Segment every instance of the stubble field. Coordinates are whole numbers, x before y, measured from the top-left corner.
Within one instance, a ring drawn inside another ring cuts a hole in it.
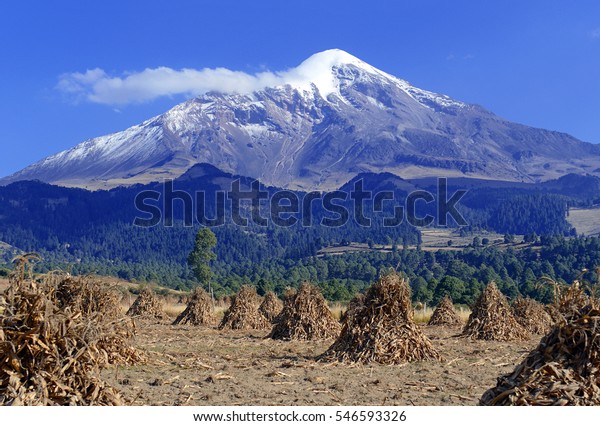
[[[494,386],[499,375],[510,372],[539,341],[540,335],[523,342],[489,342],[458,337],[460,328],[422,326],[423,330],[444,358],[441,362],[416,362],[398,366],[325,364],[316,361],[315,357],[325,351],[333,341],[306,342],[265,340],[265,331],[221,331],[211,327],[171,326],[167,322],[146,321],[137,323],[136,346],[149,352],[149,364],[129,367],[112,367],[103,372],[104,378],[123,393],[132,405],[419,405],[476,405],[484,391]]]

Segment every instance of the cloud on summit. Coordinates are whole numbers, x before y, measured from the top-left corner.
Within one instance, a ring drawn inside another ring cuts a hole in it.
[[[112,105],[122,105],[148,102],[160,97],[181,95],[190,97],[213,91],[228,93],[248,93],[281,82],[282,76],[276,73],[264,72],[253,74],[221,68],[196,70],[192,69],[176,70],[166,67],[151,68],[139,72],[129,73],[119,76],[112,76],[99,68],[88,70],[84,72],[67,73],[60,76],[56,88],[72,100],[78,102],[84,101],[101,104]]]
[[[235,71],[225,68],[184,69],[176,70],[168,67],[148,68],[138,72],[131,72],[120,75],[110,75],[102,69],[96,68],[81,72],[66,73],[60,76],[55,88],[73,102],[88,102],[116,106],[148,102],[161,97],[180,96],[193,97],[212,91],[224,93],[238,93],[243,94],[270,87],[288,84],[305,87],[313,81],[323,93],[331,90],[331,66],[341,63],[361,63],[358,59],[338,49],[331,49],[312,56],[294,68],[277,72],[265,71],[252,74],[240,71]]]

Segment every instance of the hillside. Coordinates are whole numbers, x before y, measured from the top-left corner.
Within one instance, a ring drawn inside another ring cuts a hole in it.
[[[565,219],[568,205],[587,205],[590,201],[575,188],[557,181],[550,185],[460,180],[449,179],[448,184],[449,194],[461,187],[471,188],[457,206],[468,222],[468,226],[448,229],[437,228],[424,232],[404,221],[398,226],[384,226],[384,218],[389,218],[394,206],[386,202],[383,212],[364,211],[372,221],[371,227],[360,226],[349,198],[337,206],[349,212],[348,221],[337,226],[325,226],[320,221],[337,216],[320,203],[312,203],[312,226],[302,226],[302,214],[295,225],[281,226],[269,221],[264,225],[252,222],[252,215],[258,213],[268,218],[268,204],[258,198],[256,190],[247,202],[241,204],[241,215],[250,220],[248,226],[237,226],[232,219],[231,203],[226,203],[223,213],[226,223],[213,228],[218,241],[214,266],[216,289],[219,294],[234,292],[241,284],[251,282],[264,290],[275,289],[283,292],[283,286],[309,280],[320,283],[329,298],[343,300],[375,279],[383,269],[400,266],[407,274],[427,280],[441,279],[447,274],[469,281],[477,268],[493,265],[493,274],[486,268],[475,279],[484,282],[492,277],[498,282],[504,282],[510,292],[526,284],[532,275],[538,276],[550,270],[543,261],[526,268],[525,264],[532,255],[527,249],[534,243],[549,250],[547,259],[560,263],[563,255],[567,256],[570,267],[558,271],[566,281],[575,268],[590,267],[589,262],[578,255],[572,258],[567,254],[578,247],[565,246],[566,254],[554,254],[552,244],[564,244],[560,238],[575,232]],[[0,188],[0,239],[25,251],[39,252],[45,260],[38,268],[41,272],[58,268],[71,270],[75,273],[95,273],[144,282],[156,282],[171,288],[185,289],[197,285],[186,263],[199,224],[193,212],[188,219],[182,210],[183,202],[173,202],[173,226],[168,226],[164,216],[156,226],[134,226],[135,217],[147,218],[146,213],[136,210],[135,196],[149,190],[158,195],[159,201],[149,203],[163,213],[166,188],[160,184],[139,185],[104,191],[92,191],[54,186],[39,182],[20,182]],[[197,165],[173,183],[173,190],[206,194],[205,210],[209,219],[217,210],[214,200],[219,191],[229,191],[237,181],[245,191],[251,187],[253,180],[221,171],[209,165]],[[373,192],[390,191],[401,206],[413,190],[427,190],[436,195],[436,189],[429,180],[407,181],[390,174],[364,174],[342,186],[342,193],[350,193],[359,180],[365,189]],[[418,217],[436,214],[435,205],[419,202],[415,212]],[[528,238],[529,243],[518,247],[516,237],[511,244],[495,244],[505,234]],[[371,247],[388,247],[373,251],[361,249],[346,254],[331,256],[326,253],[351,251],[349,247]],[[278,192],[277,188],[259,185],[269,198]],[[406,247],[435,250],[428,261],[422,250],[402,250]],[[453,269],[453,259],[469,267],[459,272]],[[291,191],[301,201],[307,193]],[[468,300],[473,294],[464,293],[459,300]],[[511,248],[523,248],[522,253],[514,254]],[[257,210],[251,207],[253,200],[261,207]],[[506,262],[521,265],[516,270]],[[446,252],[437,253],[444,243]],[[472,250],[485,252],[475,256]],[[583,245],[596,243],[581,241]]]

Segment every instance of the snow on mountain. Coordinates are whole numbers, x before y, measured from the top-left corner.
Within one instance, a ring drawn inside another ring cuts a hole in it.
[[[356,82],[373,83],[384,81],[391,82],[419,102],[425,105],[430,102],[437,103],[444,106],[465,106],[465,104],[453,100],[446,96],[433,93],[413,87],[407,82],[384,72],[370,65],[350,54],[340,49],[331,49],[313,55],[302,63],[296,68],[286,74],[286,84],[309,95],[313,93],[313,85],[318,90],[319,94],[326,101],[330,95],[336,95],[343,100],[343,96],[340,92],[341,75],[335,72],[349,66],[361,72],[352,79]]]
[[[600,152],[596,146],[579,141],[568,135],[511,123],[477,106],[466,104],[442,95],[417,88],[402,80],[384,72],[341,50],[334,49],[315,54],[295,68],[279,74],[275,85],[249,93],[208,93],[180,104],[165,113],[121,132],[88,140],[71,149],[49,157],[1,180],[2,184],[19,180],[34,179],[63,185],[99,188],[153,181],[180,176],[195,163],[209,163],[225,171],[258,178],[271,185],[304,189],[330,189],[341,185],[360,172],[391,172],[405,178],[429,176],[467,176],[520,181],[546,180],[567,173],[600,172]]]

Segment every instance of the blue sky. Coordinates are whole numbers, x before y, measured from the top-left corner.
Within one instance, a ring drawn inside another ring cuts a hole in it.
[[[600,143],[600,3],[596,1],[432,1],[264,1],[107,1],[100,2],[66,1],[25,1],[1,3],[0,10],[0,114],[4,125],[1,135],[0,176],[7,175],[51,154],[67,149],[86,139],[124,129],[163,112],[186,98],[182,95],[165,96],[145,101],[99,103],[65,89],[64,78],[92,70],[109,77],[121,77],[160,67],[197,69],[222,67],[251,74],[284,70],[295,66],[314,53],[331,48],[343,49],[376,67],[407,80],[418,87],[450,95],[459,100],[480,104],[501,116],[516,122],[570,133],[583,140]]]

